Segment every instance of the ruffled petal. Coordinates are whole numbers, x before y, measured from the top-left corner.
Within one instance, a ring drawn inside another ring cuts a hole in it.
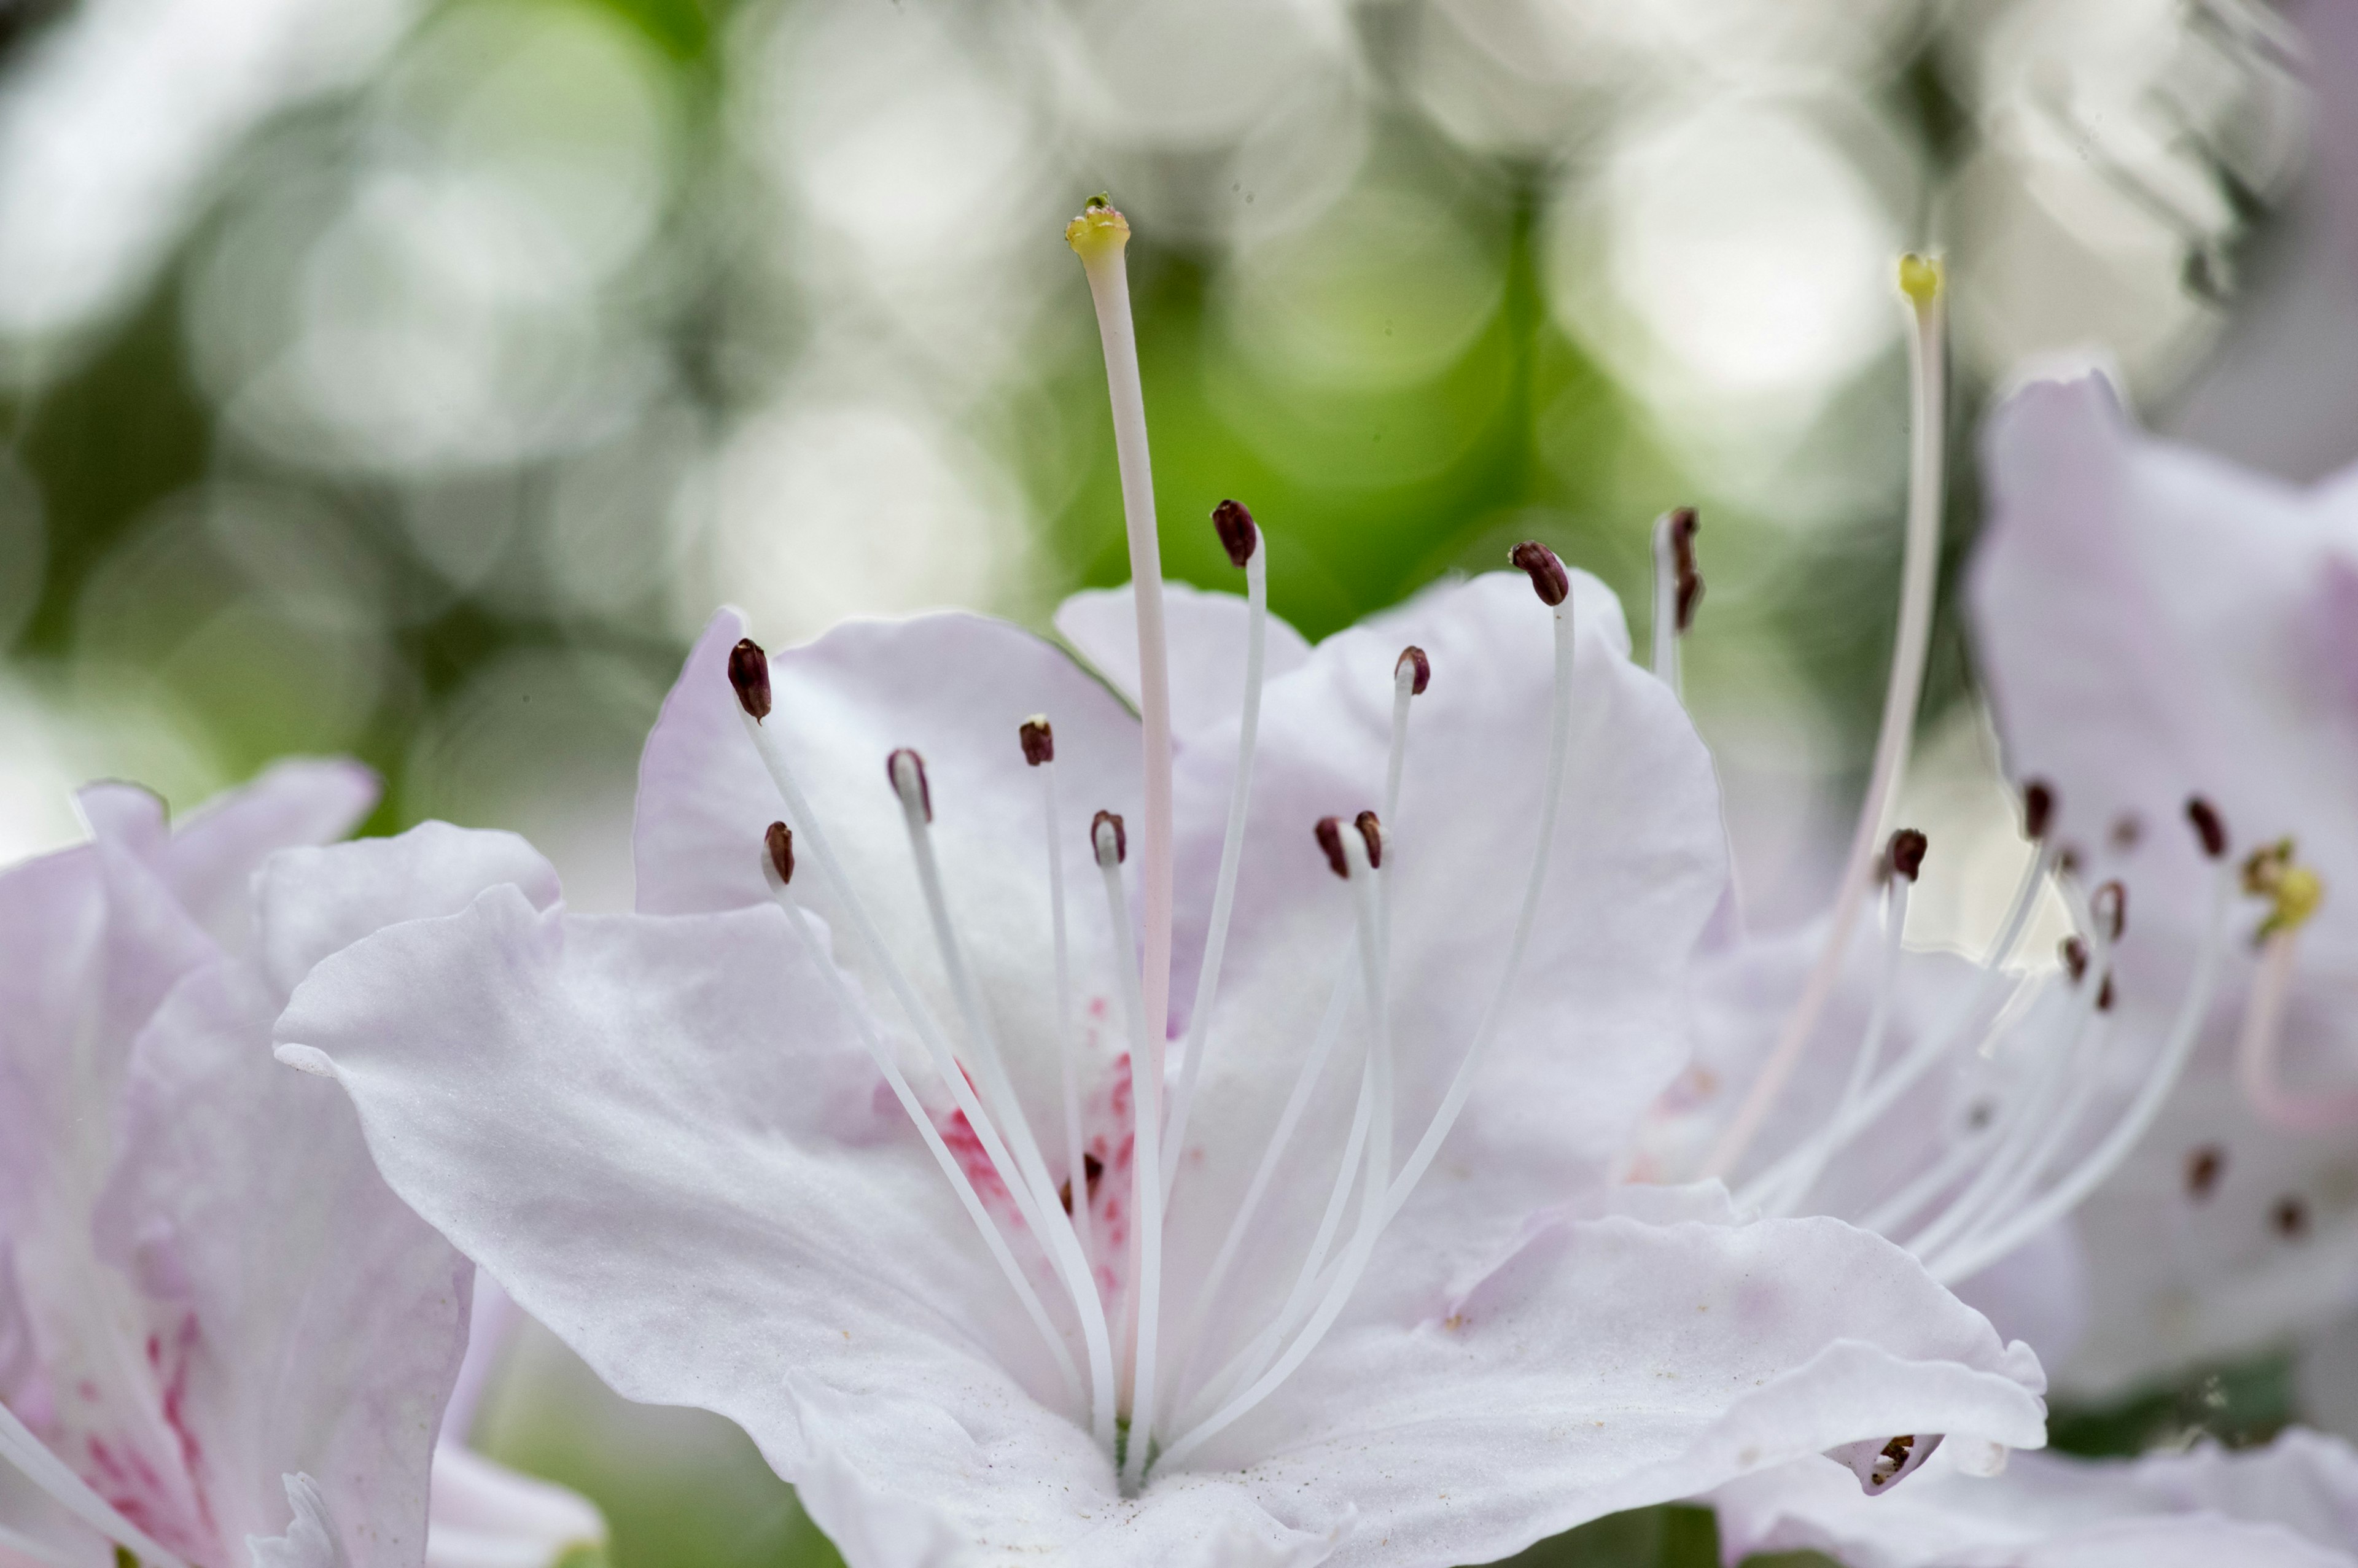
[[[1864,1498],[1846,1476],[1822,1462],[1809,1461],[1732,1481],[1713,1494],[1724,1549],[1732,1561],[1758,1552],[1822,1552],[1856,1568],[2203,1568],[2227,1563],[2254,1568],[2352,1568],[2351,1519],[2358,1516],[2358,1457],[2340,1440],[2294,1429],[2264,1450],[2232,1454],[2212,1447],[2124,1462],[2023,1454],[1996,1476],[1966,1475],[1942,1454],[1887,1497]]]
[[[278,1027],[282,1057],[336,1076],[354,1098],[379,1166],[394,1187],[627,1398],[713,1409],[743,1425],[781,1474],[796,1482],[844,1463],[907,1516],[894,1541],[926,1537],[932,1509],[1003,1539],[1064,1539],[1114,1498],[1114,1476],[1065,1402],[1047,1353],[928,1153],[879,1088],[874,1071],[774,907],[695,916],[563,917],[500,888],[461,915],[392,927],[327,960],[299,989]],[[815,1517],[830,1530],[854,1523],[814,1498]],[[837,1423],[819,1443],[808,1411]]]
[[[1359,1519],[1335,1562],[1406,1565],[1490,1560],[1604,1513],[1687,1497],[1726,1479],[1860,1439],[1934,1433],[2021,1447],[2044,1443],[2043,1380],[2027,1346],[2002,1345],[1985,1320],[1939,1289],[1906,1254],[1868,1234],[1824,1218],[1730,1225],[1714,1191],[1647,1193],[1648,1219],[1612,1214],[1548,1223],[1476,1288],[1422,1322],[1342,1329],[1271,1401],[1212,1444],[1206,1460],[1251,1461],[1244,1483],[1282,1517],[1284,1498],[1314,1491],[1349,1499]],[[1830,1461],[1820,1461],[1857,1495],[1857,1483]]]

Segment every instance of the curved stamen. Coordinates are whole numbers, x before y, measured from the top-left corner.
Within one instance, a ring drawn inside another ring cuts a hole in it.
[[[1413,645],[1405,648],[1395,663],[1393,702],[1382,820],[1389,824],[1397,822],[1400,793],[1404,769],[1405,744],[1412,701],[1426,690],[1431,680],[1431,662],[1423,649]]]
[[[807,958],[826,979],[831,998],[843,1016],[851,1022],[868,1054],[956,1191],[969,1217],[1049,1348],[1076,1407],[1084,1401],[1080,1375],[1060,1334],[1055,1329],[1041,1300],[967,1173],[920,1103],[865,1011],[856,1003],[834,962],[806,925],[806,914],[789,884],[792,871],[791,834],[781,822],[773,826],[763,865],[772,893]],[[778,846],[780,834],[785,836],[783,858]]]
[[[2326,1093],[2311,1090],[2288,1091],[2279,1081],[2279,1053],[2282,1018],[2295,967],[2298,928],[2287,927],[2270,933],[2262,939],[2258,968],[2249,994],[2237,1047],[2238,1081],[2255,1112],[2276,1125],[2304,1133],[2332,1130],[2358,1121],[2358,1089]]]
[[[1209,925],[1163,1151],[1161,1177],[1167,1202],[1184,1143],[1206,1046],[1208,1022],[1216,1000],[1232,911],[1255,760],[1264,676],[1267,613],[1266,552],[1249,512],[1240,503],[1229,499],[1214,511],[1215,524],[1232,558],[1246,572],[1248,606],[1247,650],[1238,753]]]
[[[1575,667],[1574,617],[1568,591],[1549,600],[1545,585],[1539,585],[1542,600],[1552,607],[1553,685],[1545,778],[1531,870],[1503,970],[1457,1071],[1433,1117],[1391,1184],[1386,1205],[1387,1216],[1395,1215],[1438,1152],[1470,1095],[1474,1076],[1496,1034],[1520,972],[1535,925],[1552,858],[1567,766]]]
[[[1689,629],[1703,593],[1703,581],[1696,566],[1693,542],[1699,526],[1694,508],[1682,506],[1661,514],[1654,522],[1652,533],[1653,597],[1651,670],[1682,699],[1682,639]]]
[[[767,658],[758,645],[746,638],[731,653],[729,675],[739,695],[747,732],[785,804],[787,817],[812,855],[828,891],[849,919],[852,933],[921,1040],[937,1073],[971,1127],[1024,1221],[1049,1256],[1074,1302],[1087,1345],[1091,1373],[1092,1429],[1109,1454],[1115,1438],[1110,1336],[1098,1294],[1069,1226],[1051,1225],[952,1051],[940,1025],[896,958],[862,900],[859,898],[804,790],[780,738],[762,721],[771,708]]]
[[[2072,974],[2076,990],[2062,1039],[2042,1054],[2027,1082],[2010,1098],[1993,1148],[1959,1195],[1919,1232],[1900,1243],[1920,1258],[1934,1258],[1991,1211],[1992,1200],[2006,1186],[2026,1152],[2036,1145],[2059,1101],[2058,1087],[2074,1064],[2099,1010],[2109,994],[2113,925],[2097,917],[2069,881],[2061,884],[2089,953],[2085,968]]]
[[[1369,1087],[1365,1157],[1366,1184],[1359,1222],[1333,1281],[1308,1321],[1277,1361],[1238,1395],[1174,1442],[1163,1454],[1163,1462],[1175,1466],[1204,1444],[1259,1405],[1285,1380],[1317,1346],[1354,1292],[1390,1215],[1385,1198],[1391,1143],[1393,1078],[1382,930],[1376,885],[1381,842],[1371,814],[1362,814],[1359,831],[1337,833],[1353,897],[1360,965],[1372,1026],[1365,1076]]]
[[[1904,829],[1894,837],[1886,860],[1892,872],[1886,881],[1883,917],[1885,942],[1877,972],[1868,1021],[1833,1119],[1837,1125],[1855,1110],[1878,1061],[1887,1030],[1901,951],[1908,903],[1923,852],[1923,835]],[[1833,1147],[1830,1141],[1817,1141],[1814,1156],[1807,1159],[1780,1192],[1765,1196],[1741,1195],[1739,1201],[1758,1202],[1765,1210],[1772,1202],[1778,1214],[1799,1213],[1823,1173]],[[1913,841],[1903,845],[1903,834]]]
[[[1105,886],[1113,951],[1111,957],[1131,1036],[1130,1065],[1135,1131],[1132,1161],[1134,1219],[1139,1263],[1133,1292],[1136,1340],[1130,1420],[1121,1475],[1125,1495],[1135,1495],[1141,1486],[1152,1442],[1156,1396],[1157,1336],[1161,1287],[1163,1205],[1156,1142],[1162,1110],[1159,1079],[1145,1058],[1147,1023],[1140,976],[1130,951],[1130,914],[1120,870],[1126,847],[1120,817],[1101,810],[1092,825],[1092,845]]]
[[[1140,648],[1140,698],[1142,725],[1142,829],[1141,888],[1143,913],[1142,995],[1151,1065],[1160,1084],[1168,1011],[1174,906],[1173,753],[1165,611],[1146,423],[1125,262],[1129,223],[1100,194],[1066,228],[1067,241],[1083,264],[1100,331],[1124,506]]]
[[[1084,1259],[1094,1263],[1096,1249],[1072,1022],[1068,936],[1053,730],[1047,716],[1038,714],[1019,726],[1019,741],[1027,764],[1037,771],[1042,784],[1044,820],[1051,903],[1060,1087],[1065,1136],[1067,1206]]]
[[[1806,1161],[1830,1159],[1887,1111],[1947,1054],[1960,1035],[1988,1003],[2006,975],[2006,966],[2028,923],[2039,892],[2055,866],[2056,853],[2041,838],[2052,800],[2051,792],[2034,783],[2026,792],[2026,827],[2039,848],[2028,860],[1997,934],[1983,959],[1969,994],[1853,1108],[1764,1170],[1747,1187],[1747,1191],[1772,1192]]]
[[[1103,1339],[1103,1392],[1096,1401],[1110,1410],[1112,1379],[1110,1336],[1091,1269],[1047,1171],[965,957],[948,910],[930,833],[932,812],[928,782],[919,754],[904,747],[889,755],[886,771],[900,802],[924,900],[953,999],[966,1025],[984,1088],[1004,1120],[1000,1135],[1011,1152],[1018,1178],[1030,1188],[1039,1237],[1072,1293],[1089,1343],[1093,1374],[1098,1369],[1098,1340]],[[945,1070],[962,1081],[965,1076],[954,1059]]]
[[[2105,1139],[2077,1166],[1997,1230],[1942,1260],[1941,1278],[1959,1281],[2000,1259],[2074,1208],[2120,1165],[2158,1116],[2192,1052],[2209,1011],[2226,941],[2226,921],[2235,887],[2234,870],[2225,858],[2226,839],[2215,810],[2198,798],[2189,804],[2189,815],[2208,854],[2216,863],[2209,915],[2187,991],[2170,1032],[2136,1098]]]
[[[1938,565],[1942,492],[1943,384],[1942,290],[1939,261],[1909,255],[1900,265],[1901,286],[1911,302],[1914,330],[1909,338],[1912,422],[1908,514],[1899,610],[1893,658],[1873,764],[1824,946],[1774,1049],[1700,1173],[1726,1177],[1739,1162],[1791,1074],[1831,998],[1868,881],[1884,814],[1906,773],[1931,627]]]

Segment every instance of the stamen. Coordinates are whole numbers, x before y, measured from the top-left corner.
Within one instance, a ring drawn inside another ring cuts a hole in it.
[[[2052,789],[2043,782],[2034,780],[2026,784],[2024,795],[2024,836],[2034,843],[2042,840],[2053,809],[2054,798]]]
[[[743,710],[756,724],[765,719],[773,707],[768,659],[763,650],[749,637],[732,646],[728,662],[728,675]]]
[[[805,793],[779,735],[761,722],[768,710],[769,678],[763,652],[748,638],[732,654],[729,674],[745,710],[747,733],[796,824],[818,870],[875,970],[882,976],[959,1109],[964,1114],[1025,1223],[1046,1251],[1074,1303],[1087,1341],[1091,1368],[1093,1433],[1109,1454],[1113,1450],[1115,1433],[1110,1339],[1101,1302],[1071,1228],[1059,1216],[1054,1223],[1017,1165],[977,1093],[959,1066],[940,1025],[900,965],[863,902],[858,896]],[[748,666],[760,662],[758,677]]]
[[[1041,780],[1052,921],[1061,1098],[1065,1136],[1067,1183],[1073,1195],[1065,1205],[1084,1259],[1095,1263],[1094,1217],[1089,1198],[1072,1016],[1068,941],[1059,806],[1055,782],[1054,732],[1046,715],[1035,715],[1019,726],[1019,740],[1027,765],[1037,771]]]
[[[1655,520],[1652,532],[1654,587],[1651,671],[1677,694],[1683,695],[1679,642],[1690,628],[1704,590],[1693,544],[1700,524],[1693,507],[1679,507],[1664,513]]]
[[[1545,779],[1531,871],[1503,971],[1457,1071],[1430,1124],[1392,1183],[1386,1203],[1386,1219],[1397,1212],[1440,1149],[1471,1092],[1474,1076],[1497,1032],[1521,967],[1546,885],[1566,773],[1574,691],[1575,636],[1568,579],[1561,563],[1543,545],[1525,544],[1515,550],[1516,563],[1531,573],[1541,598],[1553,611],[1554,652],[1553,686]],[[1539,552],[1552,568],[1552,579],[1563,585],[1551,599],[1548,577],[1525,560],[1526,552]]]
[[[2098,1147],[2076,1167],[2004,1225],[1942,1260],[1942,1278],[1960,1281],[2003,1257],[2068,1213],[2117,1168],[2153,1123],[2189,1059],[2209,1011],[2226,937],[2226,920],[2235,886],[2234,869],[2226,860],[2227,838],[2223,823],[2208,803],[2198,797],[2189,802],[2188,814],[2206,854],[2215,864],[2210,914],[2188,989],[2171,1030],[2130,1108]]]
[[[1885,941],[1870,1005],[1869,1019],[1833,1119],[1837,1125],[1855,1110],[1878,1062],[1887,1031],[1902,943],[1909,892],[1918,879],[1927,846],[1925,835],[1910,828],[1894,834],[1886,855],[1890,875],[1885,883],[1883,919]],[[1800,1212],[1823,1173],[1833,1144],[1821,1140],[1816,1152],[1774,1195],[1775,1210],[1782,1215]]]
[[[1130,951],[1130,915],[1120,870],[1127,851],[1121,817],[1101,809],[1092,821],[1092,843],[1106,891],[1113,951],[1112,959],[1131,1036],[1130,1062],[1135,1135],[1132,1172],[1139,1264],[1134,1289],[1136,1344],[1128,1441],[1121,1471],[1124,1494],[1134,1496],[1140,1488],[1152,1447],[1155,1413],[1162,1251],[1163,1200],[1157,1139],[1162,1118],[1161,1085],[1145,1057],[1147,1022],[1140,978]]]
[[[1403,771],[1406,736],[1412,699],[1425,693],[1431,680],[1430,658],[1422,648],[1412,645],[1405,648],[1395,664],[1393,709],[1387,768],[1384,820],[1396,820]]]
[[[1804,1160],[1830,1158],[1881,1117],[1944,1057],[1965,1029],[1985,1006],[2006,974],[2006,966],[2029,921],[2038,896],[2055,863],[2053,849],[2044,846],[2028,860],[1998,933],[1981,962],[1972,990],[1937,1028],[1924,1036],[1900,1064],[1878,1080],[1848,1117],[1840,1117],[1769,1166],[1747,1187],[1746,1192],[1772,1193]],[[2027,802],[2052,802],[2044,788],[2034,784]],[[1828,1145],[1823,1156],[1815,1152],[1821,1142]]]
[[[2039,1144],[2059,1102],[2058,1088],[2075,1062],[2099,1008],[2104,982],[2108,979],[2112,954],[2109,932],[2067,882],[2062,889],[2076,923],[2089,933],[2089,970],[2073,978],[2077,993],[2061,1042],[2042,1054],[2028,1080],[2010,1099],[1989,1155],[1950,1205],[1903,1245],[1921,1259],[1933,1260],[1993,1212],[1996,1196],[2010,1184],[2028,1153]]]
[[[956,1191],[969,1217],[1049,1348],[1076,1406],[1084,1400],[1079,1373],[1060,1334],[1054,1328],[1044,1304],[966,1172],[919,1101],[864,1010],[856,1003],[831,957],[822,951],[790,886],[792,873],[791,832],[782,821],[769,827],[763,868],[773,894],[812,966],[823,975],[837,1008],[853,1026],[869,1055]]]
[[[1143,846],[1141,883],[1144,919],[1142,989],[1151,1065],[1160,1085],[1168,1010],[1174,905],[1173,760],[1167,643],[1161,564],[1143,399],[1124,262],[1130,230],[1126,219],[1099,194],[1065,229],[1067,242],[1082,260],[1100,331],[1124,505],[1140,646],[1140,697],[1142,725]]]
[[[1321,1302],[1283,1355],[1248,1388],[1170,1445],[1162,1457],[1174,1467],[1204,1444],[1265,1400],[1317,1346],[1355,1290],[1390,1213],[1386,1197],[1391,1140],[1393,1076],[1384,958],[1375,891],[1377,874],[1374,849],[1381,836],[1371,813],[1361,813],[1357,834],[1343,834],[1332,817],[1319,824],[1322,843],[1331,833],[1340,847],[1353,894],[1360,964],[1372,1025],[1367,1070],[1368,1118],[1365,1156],[1367,1182],[1358,1226]]]
[[[1267,613],[1266,557],[1258,529],[1246,506],[1228,499],[1213,510],[1213,524],[1232,561],[1246,572],[1248,606],[1247,649],[1238,754],[1210,919],[1163,1157],[1162,1180],[1166,1200],[1174,1183],[1206,1049],[1208,1023],[1216,1001],[1232,912],[1257,749],[1257,736],[1264,678]]]
[[[1906,773],[1931,633],[1939,561],[1944,422],[1942,268],[1938,259],[1910,254],[1900,262],[1900,284],[1912,307],[1914,330],[1909,337],[1912,421],[1908,514],[1899,610],[1893,657],[1873,764],[1823,947],[1775,1047],[1700,1173],[1725,1178],[1741,1160],[1787,1083],[1833,992],[1879,841],[1882,818]]]
[[[1527,541],[1515,546],[1509,553],[1510,563],[1529,575],[1541,601],[1552,608],[1563,605],[1571,587],[1568,575],[1561,560],[1552,549],[1535,541]]]

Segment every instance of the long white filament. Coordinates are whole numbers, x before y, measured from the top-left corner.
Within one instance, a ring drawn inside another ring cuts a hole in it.
[[[2255,1111],[2266,1120],[2291,1130],[2312,1133],[2336,1130],[2358,1119],[2358,1091],[2289,1093],[2279,1081],[2279,1056],[2284,1010],[2295,968],[2298,928],[2290,926],[2269,933],[2263,940],[2257,972],[2250,990],[2237,1044],[2237,1071],[2240,1087]]]
[[[1166,1204],[1174,1181],[1206,1049],[1208,1022],[1216,1000],[1232,911],[1257,749],[1257,738],[1264,678],[1267,612],[1266,536],[1259,537],[1245,567],[1248,592],[1247,649],[1238,755],[1208,929],[1163,1154],[1161,1176]]]
[[[1431,1122],[1393,1181],[1386,1204],[1387,1215],[1396,1214],[1438,1152],[1471,1093],[1475,1075],[1497,1032],[1521,968],[1546,886],[1566,774],[1573,708],[1575,638],[1573,600],[1568,597],[1552,610],[1554,641],[1553,689],[1544,784],[1531,871],[1504,968],[1463,1060]]]
[[[1128,1442],[1121,1475],[1126,1495],[1139,1491],[1152,1444],[1157,1390],[1156,1368],[1161,1278],[1163,1205],[1156,1142],[1162,1109],[1160,1079],[1143,1056],[1148,1025],[1139,973],[1128,946],[1131,923],[1117,847],[1118,828],[1102,819],[1093,832],[1095,855],[1103,876],[1113,947],[1112,959],[1131,1036],[1131,1076],[1135,1134],[1132,1161],[1134,1226],[1140,1238],[1138,1271],[1134,1282],[1136,1342]]]
[[[1971,991],[1944,1020],[1869,1089],[1860,1102],[1771,1165],[1746,1187],[1745,1202],[1761,1202],[1760,1195],[1772,1193],[1805,1162],[1829,1160],[1891,1108],[1946,1055],[1962,1033],[1986,1005],[2006,975],[2005,967],[2020,940],[2055,859],[2054,851],[2043,846],[2031,858],[1999,930],[1981,965]]]
[[[745,728],[784,803],[789,821],[849,918],[854,934],[925,1046],[937,1073],[980,1141],[1027,1225],[1044,1248],[1072,1298],[1087,1343],[1092,1379],[1093,1430],[1110,1454],[1113,1442],[1113,1380],[1109,1336],[1101,1303],[1069,1225],[1050,1223],[943,1034],[938,1024],[887,946],[871,915],[852,887],[777,735],[750,715],[744,715]]]
[[[70,1515],[114,1542],[137,1553],[143,1563],[167,1568],[185,1568],[180,1557],[159,1545],[124,1518],[47,1447],[11,1410],[0,1404],[0,1462],[11,1465]]]
[[[1346,827],[1341,837],[1354,903],[1361,968],[1371,1022],[1368,1065],[1365,1076],[1371,1087],[1365,1155],[1366,1184],[1359,1222],[1341,1260],[1338,1273],[1308,1321],[1277,1361],[1246,1389],[1170,1445],[1162,1459],[1174,1467],[1203,1444],[1266,1400],[1316,1348],[1355,1290],[1390,1214],[1386,1198],[1393,1114],[1393,1069],[1390,1034],[1386,966],[1374,884],[1377,875],[1357,830]]]
[[[1072,1018],[1068,937],[1059,806],[1053,756],[1035,767],[1042,780],[1044,820],[1050,888],[1061,1096],[1065,1130],[1070,1212],[1083,1257],[1094,1266],[1096,1251]]]
[[[1264,1198],[1282,1155],[1286,1152],[1339,1035],[1351,986],[1357,981],[1356,947],[1343,964],[1310,1048],[1272,1133],[1215,1259],[1196,1293],[1196,1302],[1190,1317],[1188,1356],[1180,1371],[1179,1387],[1189,1384],[1213,1306]]]
[[[1902,940],[1912,879],[1894,873],[1887,882],[1883,914],[1885,940],[1876,976],[1869,1017],[1833,1119],[1836,1125],[1854,1113],[1877,1065],[1887,1031],[1903,945]],[[1789,1184],[1772,1198],[1776,1212],[1789,1215],[1801,1211],[1823,1171],[1833,1148],[1831,1141],[1814,1141],[1814,1151],[1791,1178]]]
[[[836,1007],[851,1023],[878,1070],[957,1194],[967,1212],[1048,1347],[1076,1406],[1084,1396],[1079,1373],[1060,1334],[1055,1331],[1037,1293],[964,1170],[917,1098],[866,1012],[851,996],[831,957],[821,950],[790,887],[772,879],[773,895],[813,967],[825,978]]]
[[[2028,1084],[2010,1099],[1997,1142],[1963,1191],[1920,1232],[1901,1243],[1920,1258],[1933,1257],[1964,1233],[1967,1227],[1986,1213],[1990,1199],[2005,1185],[2017,1163],[2037,1139],[2058,1098],[2058,1087],[2074,1059],[2096,1013],[2113,957],[2107,926],[2088,919],[2084,903],[2075,894],[2071,899],[2074,915],[2088,941],[2088,963],[2077,984],[2064,1033],[2033,1064]]]
[[[2075,1168],[1998,1228],[1938,1260],[1934,1276],[1945,1281],[1964,1279],[2020,1246],[2073,1208],[2120,1165],[2159,1113],[2192,1051],[2209,1012],[2226,942],[2224,930],[2235,883],[2234,865],[2223,856],[2216,871],[2205,933],[2179,1015],[2137,1097],[2102,1143]]]
[[[1706,1177],[1725,1177],[1736,1167],[1797,1065],[1833,993],[1880,842],[1884,812],[1899,787],[1907,768],[1932,622],[1942,517],[1944,418],[1943,291],[1936,282],[1919,297],[1911,290],[1914,331],[1910,334],[1911,431],[1908,512],[1899,611],[1889,677],[1874,760],[1823,948],[1769,1056],[1700,1173]],[[1903,262],[1903,282],[1911,275]]]
[[[1066,232],[1082,261],[1100,332],[1124,507],[1140,651],[1140,701],[1142,724],[1142,808],[1139,848],[1143,927],[1142,999],[1147,1022],[1150,1063],[1160,1084],[1169,997],[1174,906],[1173,751],[1165,611],[1146,421],[1125,262],[1128,223],[1109,207],[1095,203]]]
[[[965,1022],[986,1090],[1005,1119],[1004,1140],[1012,1152],[1019,1179],[1031,1188],[1033,1210],[1040,1216],[1038,1235],[1073,1296],[1086,1332],[1094,1375],[1103,1354],[1103,1391],[1094,1402],[1110,1408],[1112,1374],[1109,1325],[1105,1321],[1091,1267],[1062,1207],[1004,1061],[950,919],[931,837],[925,787],[914,753],[899,751],[889,759],[890,777],[900,800],[925,902],[953,998]],[[944,1069],[963,1078],[955,1059]]]

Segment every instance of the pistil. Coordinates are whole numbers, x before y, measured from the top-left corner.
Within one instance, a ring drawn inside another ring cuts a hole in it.
[[[1704,1164],[1702,1175],[1726,1177],[1740,1162],[1783,1088],[1831,999],[1868,882],[1887,806],[1899,788],[1908,763],[1931,625],[1938,563],[1942,493],[1944,395],[1943,277],[1939,259],[1911,254],[1901,259],[1898,282],[1910,305],[1913,329],[1909,336],[1912,431],[1901,594],[1894,652],[1874,761],[1823,950],[1766,1064]]]
[[[2335,1130],[2358,1120],[2358,1090],[2290,1092],[2281,1084],[2279,1057],[2284,1011],[2295,970],[2299,933],[2323,901],[2323,884],[2313,871],[2296,862],[2289,839],[2256,851],[2247,861],[2242,878],[2245,892],[2269,901],[2270,911],[2258,930],[2259,960],[2237,1043],[2238,1082],[2253,1108],[2264,1119],[2292,1130],[2313,1133]]]
[[[1168,1009],[1174,903],[1173,754],[1165,611],[1147,431],[1125,261],[1130,231],[1126,219],[1100,194],[1066,227],[1066,239],[1082,261],[1100,331],[1124,505],[1139,642],[1143,774],[1141,892],[1143,907],[1142,993],[1152,1065],[1159,1084]]]

